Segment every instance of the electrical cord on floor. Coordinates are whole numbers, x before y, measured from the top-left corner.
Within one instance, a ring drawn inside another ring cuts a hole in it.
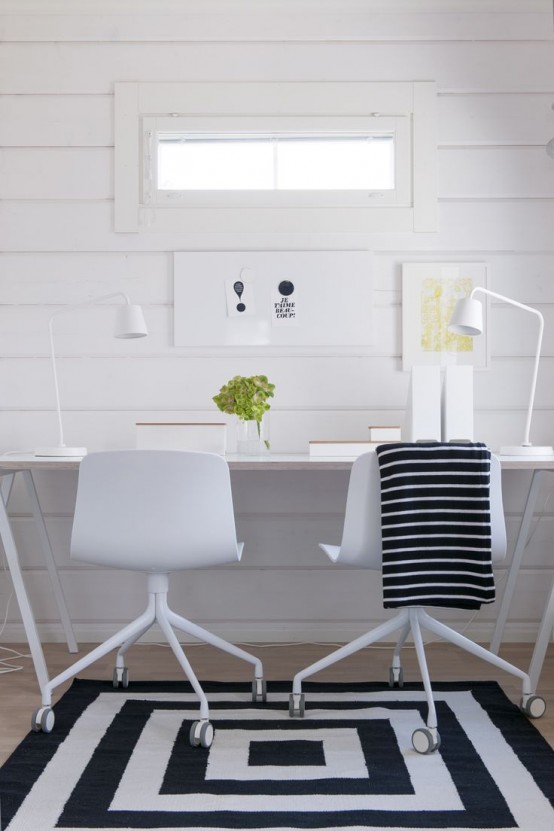
[[[14,658],[19,659],[28,658],[32,657],[11,648],[0,645],[0,652],[6,652],[11,654],[11,659],[0,658],[0,675],[24,669],[22,665],[14,665],[8,661]],[[14,595],[13,587],[7,601],[3,620],[0,629],[0,638],[2,637],[7,623],[10,605]],[[7,565],[4,554],[2,565],[2,571],[7,575]]]
[[[0,652],[5,652],[10,653],[11,657],[8,661],[8,659],[0,658],[0,675],[21,670],[23,669],[23,665],[18,665],[8,662],[13,659],[22,659],[32,657],[28,654],[24,654],[11,648],[0,645]],[[7,602],[3,621],[0,630],[0,637],[2,636],[7,622],[10,604],[13,597],[13,589]]]

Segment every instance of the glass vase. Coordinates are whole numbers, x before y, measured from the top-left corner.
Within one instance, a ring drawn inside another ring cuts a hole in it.
[[[263,416],[261,423],[255,420],[238,420],[237,425],[237,453],[241,455],[257,456],[269,454],[269,425],[267,416]]]

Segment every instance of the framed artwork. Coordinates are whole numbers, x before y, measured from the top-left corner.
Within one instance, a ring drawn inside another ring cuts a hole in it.
[[[309,354],[320,354],[326,350],[357,355],[360,349],[371,347],[374,339],[373,308],[372,253],[365,250],[335,250],[331,251],[207,251],[174,252],[174,346],[227,350],[237,349],[251,355],[252,346],[271,355],[271,350],[290,350],[290,355],[312,350]]]
[[[484,330],[482,335],[474,337],[457,335],[448,331],[448,325],[457,301],[469,295],[472,289],[478,286],[487,287],[488,265],[484,263],[404,263],[402,269],[402,300],[403,370],[409,370],[415,365],[443,365],[454,364],[471,366],[475,369],[485,369],[488,365],[490,333],[487,317],[487,299],[480,296],[483,301]]]

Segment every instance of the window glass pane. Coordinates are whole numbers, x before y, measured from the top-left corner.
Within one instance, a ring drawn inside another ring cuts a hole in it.
[[[278,147],[278,187],[282,189],[369,190],[394,188],[394,171],[393,136],[379,138],[311,139],[280,141]]]
[[[256,190],[273,188],[273,157],[271,144],[266,141],[242,140],[201,140],[171,141],[160,139],[158,147],[158,187],[163,190]]]
[[[394,138],[393,134],[345,136],[284,136],[280,135],[223,137],[219,136],[191,137],[173,134],[158,134],[158,189],[164,190],[391,190],[395,188],[394,169]]]

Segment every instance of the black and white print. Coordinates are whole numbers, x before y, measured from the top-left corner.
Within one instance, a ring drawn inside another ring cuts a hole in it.
[[[265,705],[251,703],[246,687],[231,693],[213,689],[209,694],[215,740],[209,749],[190,747],[187,733],[199,710],[194,695],[175,685],[140,685],[138,690],[109,691],[107,684],[77,681],[69,694],[69,711],[64,714],[64,699],[53,734],[34,734],[25,739],[27,759],[34,765],[34,780],[23,797],[9,790],[22,775],[23,754],[21,748],[4,767],[0,781],[7,831],[70,829],[269,829],[513,829],[541,831],[554,827],[554,752],[495,684],[437,685],[435,696],[441,722],[441,751],[424,757],[412,750],[411,731],[425,723],[426,699],[418,685],[400,690],[386,690],[370,684],[357,687],[306,685],[307,703],[305,719],[288,718],[288,690],[274,691]],[[80,694],[82,705],[70,700]]]

